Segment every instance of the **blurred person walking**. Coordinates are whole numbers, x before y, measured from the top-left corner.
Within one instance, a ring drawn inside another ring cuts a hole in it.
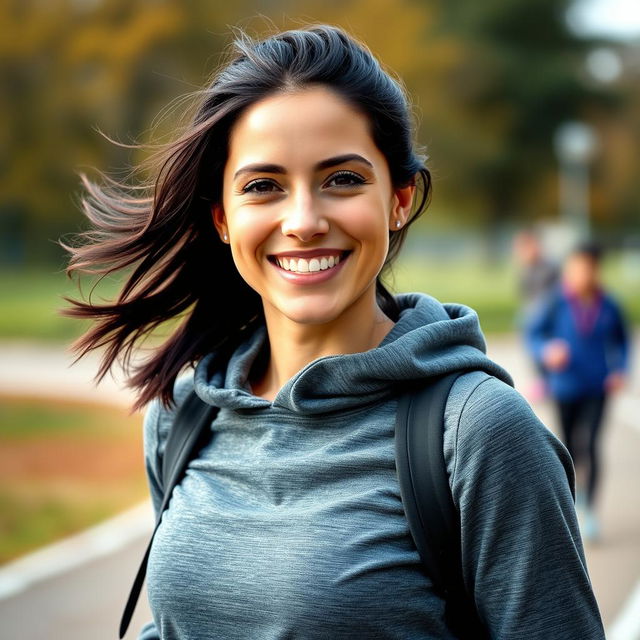
[[[513,252],[518,271],[518,287],[522,305],[521,313],[523,318],[526,318],[555,291],[559,278],[559,270],[556,264],[545,255],[544,249],[537,233],[530,229],[525,229],[516,234],[513,244]]]
[[[600,474],[599,438],[609,395],[623,386],[629,359],[629,340],[622,312],[618,304],[603,287],[600,276],[601,250],[594,244],[579,245],[568,257],[562,271],[562,281],[553,294],[530,318],[526,327],[527,341],[536,362],[546,370],[549,391],[556,404],[562,437],[574,461],[578,475],[577,507],[581,513],[585,538],[592,541],[599,539],[600,527],[595,511],[595,502]]]
[[[533,317],[537,310],[554,292],[558,284],[560,274],[557,264],[546,256],[538,234],[533,229],[525,229],[516,234],[513,243],[513,254],[517,269],[518,289],[520,300],[520,307],[517,320],[518,327],[522,329],[527,326],[529,320]],[[533,402],[544,399],[547,394],[546,373],[544,365],[534,358],[534,365],[537,376],[525,393],[528,399]]]

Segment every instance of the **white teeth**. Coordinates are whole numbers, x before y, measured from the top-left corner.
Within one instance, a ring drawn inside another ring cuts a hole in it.
[[[283,269],[297,273],[314,273],[329,269],[339,264],[340,260],[340,256],[323,256],[319,258],[312,258],[308,260],[304,258],[294,258],[284,257],[276,258],[276,263]]]

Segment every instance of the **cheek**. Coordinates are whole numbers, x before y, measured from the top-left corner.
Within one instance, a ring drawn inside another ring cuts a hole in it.
[[[236,212],[227,218],[232,255],[237,268],[245,280],[249,280],[252,272],[256,267],[256,259],[260,259],[259,249],[270,233],[270,226],[264,217],[253,215],[249,212]]]
[[[359,203],[354,202],[348,211],[344,211],[341,222],[342,229],[349,235],[361,243],[364,249],[370,251],[378,251],[386,255],[388,247],[389,232],[388,225],[388,215],[383,206],[378,202],[363,201]]]

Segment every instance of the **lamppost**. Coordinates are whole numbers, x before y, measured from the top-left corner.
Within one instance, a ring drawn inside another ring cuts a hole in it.
[[[587,240],[590,235],[590,199],[589,164],[597,150],[597,138],[593,129],[587,124],[576,121],[570,121],[561,125],[556,132],[554,142],[559,164],[559,199],[561,219],[573,235],[579,240]]]

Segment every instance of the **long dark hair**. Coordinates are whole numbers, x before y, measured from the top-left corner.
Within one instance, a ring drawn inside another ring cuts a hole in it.
[[[102,276],[125,269],[131,271],[115,302],[108,304],[71,300],[67,315],[97,321],[73,346],[79,357],[96,348],[105,348],[97,379],[102,378],[116,361],[120,359],[132,386],[139,391],[136,409],[158,395],[166,405],[172,401],[174,381],[182,369],[212,350],[228,355],[247,327],[263,318],[260,297],[245,283],[235,268],[228,246],[221,242],[213,226],[210,207],[221,200],[222,180],[230,129],[243,110],[272,93],[295,90],[311,85],[325,85],[350,102],[369,119],[373,140],[386,158],[394,187],[419,183],[411,221],[429,204],[431,177],[413,143],[413,124],[406,96],[399,82],[390,76],[367,49],[338,28],[322,25],[284,32],[257,42],[238,31],[233,58],[201,93],[193,121],[179,138],[165,147],[159,157],[154,180],[146,186],[131,188],[106,178],[101,185],[83,179],[86,192],[81,205],[93,228],[81,234],[73,245],[63,244],[71,255],[68,274],[78,271]],[[135,346],[161,324],[181,316],[183,322],[145,361],[131,362]],[[394,320],[398,314],[396,302],[377,277],[377,295],[380,306]],[[384,269],[394,260],[403,242],[408,226],[390,233],[390,246]]]

